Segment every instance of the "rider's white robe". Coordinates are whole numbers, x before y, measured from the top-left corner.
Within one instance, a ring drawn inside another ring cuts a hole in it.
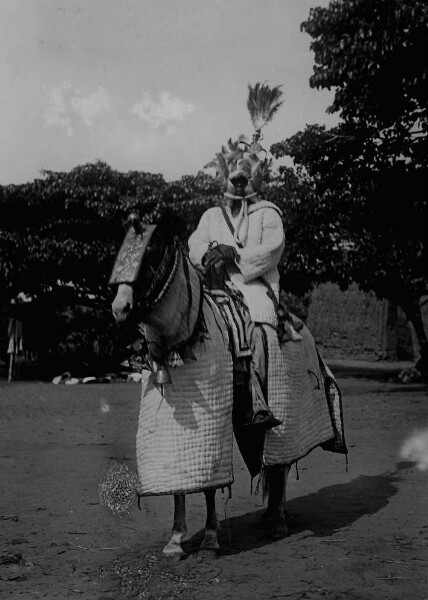
[[[203,258],[212,242],[234,246],[238,252],[239,256],[236,266],[228,269],[230,278],[234,284],[243,294],[253,321],[276,326],[277,321],[273,303],[267,295],[266,281],[279,298],[279,275],[277,266],[284,248],[284,233],[279,209],[272,203],[264,201],[249,204],[248,210],[249,219],[248,235],[245,247],[241,249],[237,246],[234,237],[229,228],[220,207],[213,207],[204,213],[195,231],[189,238],[189,257],[193,264],[200,266]],[[226,208],[233,225],[238,221],[232,217],[229,207]]]

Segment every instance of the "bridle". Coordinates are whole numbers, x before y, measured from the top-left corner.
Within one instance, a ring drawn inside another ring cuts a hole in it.
[[[181,260],[185,261],[184,252],[177,237],[168,242],[162,238],[162,231],[158,225],[143,225],[138,215],[132,213],[127,220],[129,227],[117,256],[109,282],[110,287],[126,284],[132,286],[134,294],[134,313],[147,312],[160,302],[167,292],[174,278]],[[151,263],[152,257],[158,257],[160,252],[160,259],[155,268]],[[161,241],[158,254],[156,247],[159,240]],[[147,274],[152,274],[149,282]]]

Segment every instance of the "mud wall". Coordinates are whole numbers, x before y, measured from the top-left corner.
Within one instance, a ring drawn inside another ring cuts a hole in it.
[[[312,294],[308,312],[307,323],[325,356],[336,358],[350,358],[370,360],[412,360],[417,352],[411,330],[402,311],[387,301],[377,299],[374,294],[362,292],[354,283],[348,290],[342,291],[335,284],[321,284]]]

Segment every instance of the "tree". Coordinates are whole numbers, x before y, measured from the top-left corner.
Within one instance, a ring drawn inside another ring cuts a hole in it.
[[[10,298],[22,291],[33,297],[58,297],[58,301],[72,298],[81,300],[89,295],[102,296],[106,293],[107,276],[122,234],[121,219],[124,213],[135,206],[137,196],[146,210],[155,205],[166,184],[161,176],[135,172],[119,173],[104,163],[98,162],[77,167],[68,173],[44,171],[42,178],[28,184],[7,186],[0,189],[0,275],[3,298]]]
[[[89,295],[101,298],[106,297],[109,274],[124,231],[123,224],[129,212],[137,211],[145,222],[154,222],[168,206],[182,224],[177,233],[184,239],[195,226],[202,212],[216,201],[220,193],[218,181],[204,173],[183,177],[176,182],[166,183],[161,175],[133,171],[122,173],[114,170],[105,163],[97,162],[76,167],[67,173],[44,171],[42,177],[29,184],[0,186],[0,286],[3,301],[13,298],[21,291],[35,298],[56,298],[55,302],[87,299]]]
[[[42,324],[44,332],[37,330],[31,337],[27,326],[27,342],[33,337],[50,368],[65,370],[71,367],[70,362],[85,363],[85,370],[91,366],[88,362],[90,355],[93,362],[104,353],[99,347],[110,348],[109,339],[114,338],[113,323],[110,312],[111,292],[108,287],[109,276],[124,233],[123,223],[130,212],[137,211],[145,222],[155,222],[168,206],[175,216],[176,233],[183,239],[187,238],[205,208],[215,202],[219,191],[218,182],[205,173],[186,177],[168,184],[161,175],[132,171],[123,174],[100,162],[76,167],[69,172],[44,171],[41,178],[27,184],[0,187],[0,306],[5,306],[21,292],[32,298],[31,322]],[[93,356],[91,345],[98,345],[97,356]]]
[[[401,305],[418,333],[422,357],[418,367],[428,371],[428,342],[422,325],[418,303],[428,286],[428,258],[426,244],[426,225],[428,221],[427,180],[428,140],[428,88],[427,47],[428,5],[420,0],[336,0],[327,7],[312,9],[308,20],[301,26],[312,38],[311,47],[315,54],[314,72],[310,80],[311,87],[334,89],[334,100],[327,112],[338,112],[341,120],[337,126],[328,130],[324,126],[312,125],[270,149],[275,156],[292,156],[298,174],[310,179],[322,210],[314,214],[312,205],[300,204],[302,213],[314,222],[330,221],[335,227],[337,245],[345,250],[346,268],[337,272],[333,279],[344,285],[351,276],[364,290],[370,290]]]

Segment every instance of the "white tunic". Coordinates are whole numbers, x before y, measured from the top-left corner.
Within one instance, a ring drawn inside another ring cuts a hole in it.
[[[284,247],[284,233],[279,208],[267,201],[260,200],[254,203],[250,203],[248,207],[249,223],[247,240],[244,248],[240,248],[236,245],[234,237],[227,224],[220,207],[214,207],[209,209],[203,214],[196,230],[189,239],[190,260],[199,267],[210,243],[226,244],[235,247],[239,255],[236,265],[228,268],[229,277],[233,283],[243,294],[253,321],[277,326],[277,319],[273,303],[267,294],[268,288],[265,283],[266,281],[279,298],[279,275],[277,266],[280,260]],[[225,207],[234,227],[237,220],[233,218],[229,207]]]

